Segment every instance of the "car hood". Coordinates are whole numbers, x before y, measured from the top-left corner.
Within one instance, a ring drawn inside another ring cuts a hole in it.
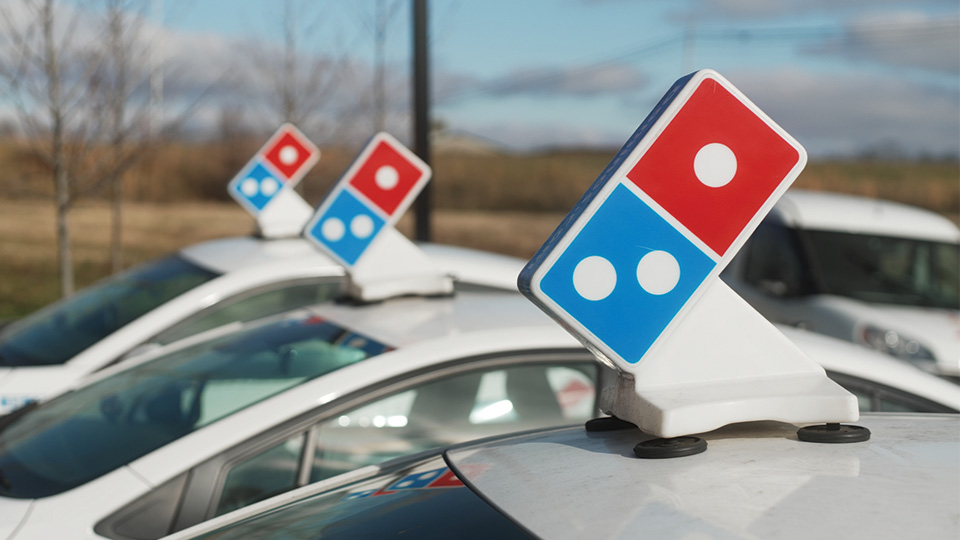
[[[3,499],[2,513],[0,511],[0,539],[6,539],[11,538],[14,533],[29,514],[34,501],[33,499]]]
[[[960,313],[948,309],[866,303],[852,299],[834,296],[822,297],[822,303],[831,309],[849,314],[852,318],[861,322],[855,330],[854,341],[859,342],[859,334],[864,325],[870,325],[886,330],[893,330],[903,337],[916,340],[923,346],[932,352],[936,360],[937,373],[955,376],[960,375]]]

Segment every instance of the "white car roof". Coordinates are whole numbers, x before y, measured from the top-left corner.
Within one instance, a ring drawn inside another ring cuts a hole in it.
[[[282,261],[286,264],[308,266],[329,265],[334,270],[333,275],[344,273],[341,266],[302,237],[269,239],[253,236],[246,236],[212,240],[184,248],[179,252],[184,258],[209,270],[220,273],[227,273],[259,265]],[[519,258],[462,247],[428,243],[424,243],[419,246],[441,269],[459,281],[476,285],[509,290],[516,290],[516,279],[525,262]]]
[[[269,239],[253,236],[242,236],[217,239],[189,246],[180,250],[180,254],[186,259],[207,269],[219,273],[226,273],[260,264],[283,260],[293,262],[300,261],[311,264],[328,264],[332,267],[339,266],[335,261],[312,246],[302,238],[281,238]]]
[[[548,328],[555,324],[528,301],[518,294],[496,295],[466,292],[458,294],[453,301],[445,299],[403,298],[394,299],[366,310],[358,310],[351,306],[339,304],[322,304],[311,308],[312,312],[319,316],[395,347],[408,346],[419,342],[472,332],[501,329]],[[576,343],[571,336],[570,343]]]
[[[845,444],[823,444],[798,441],[795,426],[771,422],[732,425],[703,435],[709,446],[703,454],[674,459],[637,459],[632,447],[647,437],[635,429],[598,433],[577,428],[486,443],[447,452],[448,461],[484,498],[534,534],[545,539],[582,538],[607,539],[688,537],[781,539],[800,538],[957,538],[960,531],[960,419],[953,415],[866,416],[859,422],[873,432],[868,442]]]
[[[308,514],[314,496],[341,489],[348,495],[351,485],[362,480],[361,489],[377,488],[376,477],[384,478],[382,504],[387,505],[397,472],[438,454],[469,489],[531,535],[546,540],[576,539],[691,538],[805,539],[813,538],[956,539],[960,533],[960,444],[957,415],[870,415],[859,422],[873,432],[869,441],[847,444],[825,444],[798,441],[795,426],[776,422],[756,422],[731,425],[699,436],[708,442],[705,453],[670,459],[638,459],[632,447],[652,437],[634,429],[590,433],[580,426],[504,436],[456,446],[362,469],[287,493],[187,529],[171,536],[171,540],[195,538],[224,530],[260,532],[254,516],[271,516],[293,505],[300,516]],[[329,501],[324,502],[325,519],[311,532],[308,522],[296,522],[298,534],[319,533],[322,526],[330,524]],[[410,523],[429,518],[429,507],[422,507]],[[363,519],[364,514],[351,514],[351,519]],[[273,535],[285,530],[270,529]]]
[[[843,194],[790,189],[786,192],[771,211],[770,215],[793,227],[801,229],[835,231],[912,238],[945,242],[960,242],[960,229],[948,219],[931,211],[895,202]]]

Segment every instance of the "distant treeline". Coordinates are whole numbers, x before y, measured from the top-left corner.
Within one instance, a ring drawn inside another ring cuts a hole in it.
[[[615,150],[555,150],[547,152],[521,154],[488,152],[478,153],[449,153],[434,150],[433,198],[438,208],[455,209],[559,212],[568,210],[614,155]],[[862,159],[811,162],[796,182],[797,187],[857,194],[906,202],[955,217],[960,213],[960,162],[953,160],[905,160]],[[238,139],[230,141],[205,143],[171,143],[150,149],[124,179],[126,199],[141,202],[211,201],[227,199],[225,186],[261,145],[263,141]],[[7,199],[53,198],[53,188],[49,173],[26,145],[12,139],[0,140],[0,197]],[[355,156],[356,148],[323,148],[320,162],[304,179],[300,190],[310,203],[317,203]],[[91,179],[74,179],[78,186],[93,183]],[[87,197],[96,198],[105,194],[90,193]]]

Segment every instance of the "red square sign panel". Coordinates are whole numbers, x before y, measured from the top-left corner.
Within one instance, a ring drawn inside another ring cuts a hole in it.
[[[721,257],[802,157],[795,148],[752,110],[714,79],[705,78],[634,167],[626,176]]]
[[[309,168],[315,161],[320,151],[304,136],[291,126],[287,126],[263,151],[265,159],[279,172],[283,175],[282,181],[298,180]]]
[[[414,190],[418,191],[421,184],[428,176],[428,172],[420,167],[399,148],[395,147],[389,139],[384,138],[379,141],[361,164],[354,175],[348,182],[351,186],[384,212],[388,216],[393,216],[405,201],[409,203],[409,197]]]

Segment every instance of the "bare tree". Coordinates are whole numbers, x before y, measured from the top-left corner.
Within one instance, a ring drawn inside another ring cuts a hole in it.
[[[374,33],[374,71],[373,94],[373,116],[374,130],[378,132],[384,130],[386,125],[386,114],[387,106],[385,88],[385,53],[387,33],[390,23],[399,6],[398,2],[391,0],[376,0],[374,21],[372,25]]]
[[[6,92],[17,109],[21,126],[35,153],[50,169],[56,200],[56,233],[61,294],[68,295],[75,289],[68,216],[74,200],[74,173],[79,167],[89,149],[90,134],[81,112],[88,95],[90,78],[98,63],[96,56],[78,34],[78,23],[82,13],[79,8],[71,10],[50,0],[22,0],[18,5],[19,11],[15,12],[7,6],[0,10],[0,21],[6,41],[3,45],[4,54],[0,59],[0,89]]]
[[[116,272],[123,268],[122,230],[123,200],[123,180],[127,172],[147,152],[151,142],[150,119],[150,93],[151,71],[156,68],[150,61],[149,44],[141,38],[143,26],[143,14],[146,4],[145,0],[104,0],[104,37],[99,55],[100,61],[91,83],[92,118],[98,125],[97,133],[105,146],[85,174],[90,177],[89,190],[108,190],[111,201],[111,236],[110,249],[111,271]]]
[[[371,35],[373,44],[372,77],[360,75],[355,83],[358,88],[354,116],[367,116],[374,131],[386,130],[396,120],[398,107],[406,112],[408,101],[405,87],[409,82],[404,78],[391,77],[387,62],[387,46],[389,31],[399,10],[407,4],[398,0],[375,0],[372,13],[367,10],[365,5],[357,5],[358,18],[365,37]]]
[[[338,76],[343,70],[342,61],[335,57],[325,57],[305,51],[305,41],[320,31],[324,22],[322,5],[308,0],[283,0],[281,20],[283,43],[281,49],[258,40],[250,56],[253,67],[249,72],[252,79],[244,86],[260,91],[258,98],[265,101],[267,106],[267,123],[290,122],[307,131],[322,131],[323,113],[328,107],[333,93],[337,90]]]

